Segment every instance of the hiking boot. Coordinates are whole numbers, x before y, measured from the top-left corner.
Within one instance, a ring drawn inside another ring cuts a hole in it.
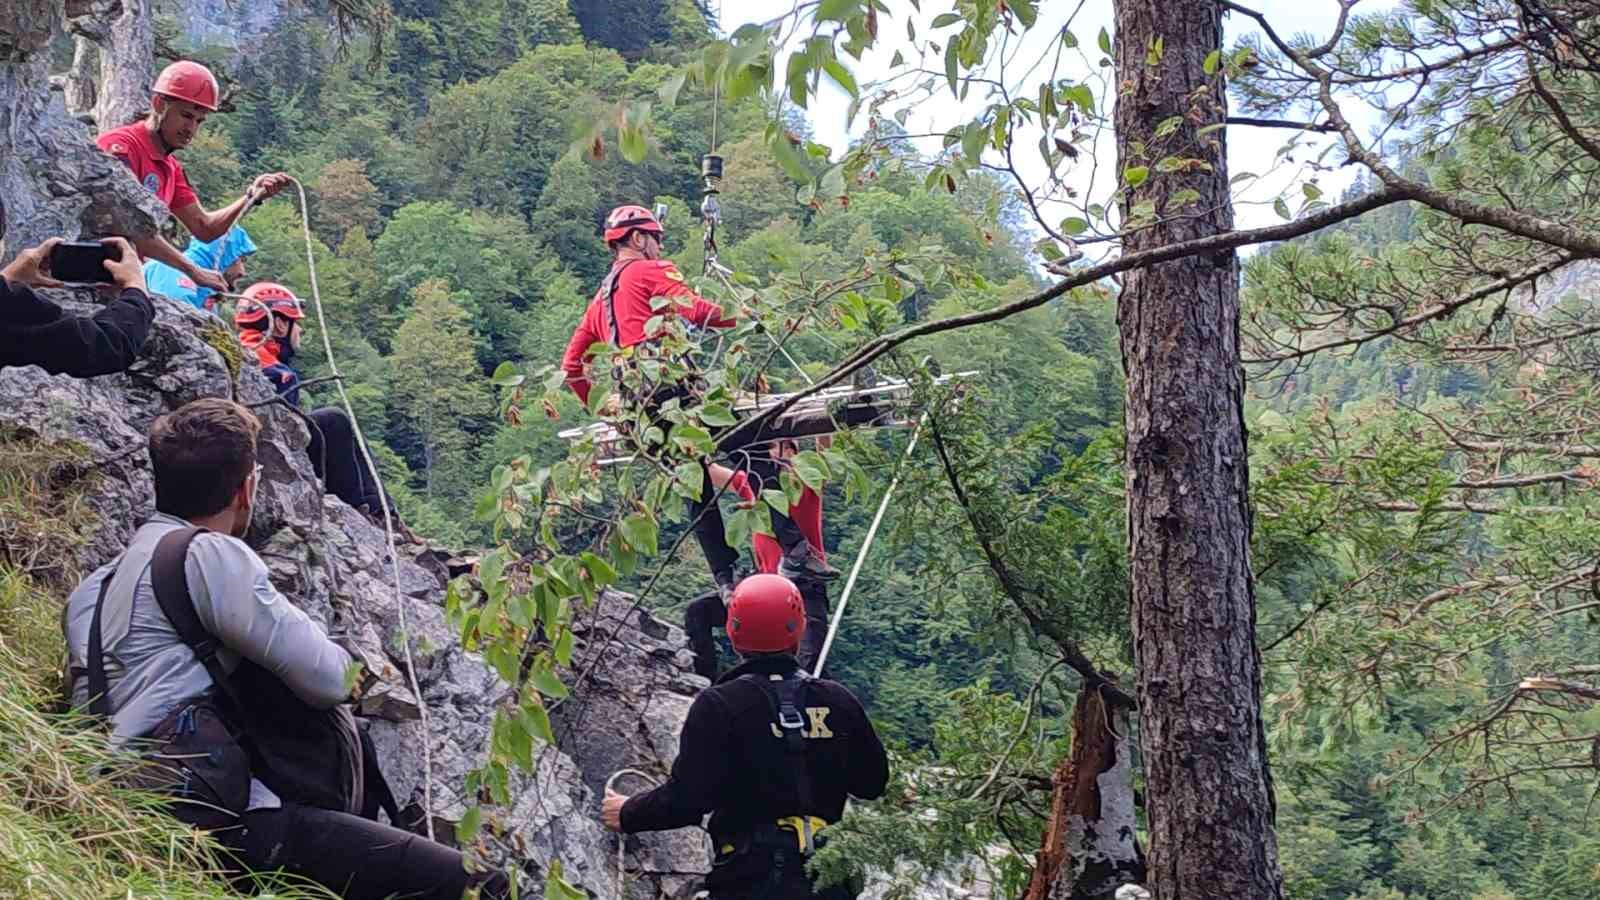
[[[778,573],[784,577],[796,582],[804,580],[833,580],[841,574],[839,570],[829,565],[811,546],[808,542],[802,542],[786,551],[780,563]]]

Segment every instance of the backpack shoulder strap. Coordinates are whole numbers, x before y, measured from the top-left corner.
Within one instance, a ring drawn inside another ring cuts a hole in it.
[[[610,335],[610,341],[613,347],[621,348],[620,322],[617,316],[615,302],[615,295],[620,285],[620,279],[623,272],[638,259],[631,259],[614,265],[602,283],[600,293],[605,296],[609,313]]]
[[[108,592],[117,572],[115,568],[106,573],[99,591],[91,622],[86,657],[86,664],[91,714],[107,718],[110,714],[108,681],[104,665],[102,637],[102,615]]]
[[[173,530],[161,538],[154,551],[151,566],[152,588],[162,611],[182,641],[189,646],[207,671],[216,687],[237,703],[232,683],[217,656],[219,647],[216,640],[204,627],[198,617],[187,581],[186,564],[189,548],[195,537],[207,529],[192,526]]]

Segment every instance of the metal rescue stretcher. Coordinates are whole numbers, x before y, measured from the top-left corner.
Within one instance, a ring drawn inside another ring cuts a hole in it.
[[[868,384],[842,385],[826,389],[803,399],[790,408],[757,426],[744,424],[762,412],[782,404],[795,395],[791,393],[774,393],[743,397],[734,404],[734,411],[741,421],[719,436],[720,449],[727,451],[789,439],[795,439],[835,433],[844,429],[899,427],[913,427],[916,422],[904,416],[896,401],[908,397],[914,384],[904,379],[883,377]],[[559,431],[559,437],[571,443],[592,440],[602,456],[597,462],[604,467],[633,461],[631,439],[611,423],[596,422]],[[933,383],[939,385],[978,375],[975,370],[934,377]]]

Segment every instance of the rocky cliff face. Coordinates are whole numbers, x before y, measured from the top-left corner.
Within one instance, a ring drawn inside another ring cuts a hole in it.
[[[57,0],[8,0],[0,5],[0,189],[11,223],[6,240],[12,251],[39,243],[49,236],[110,235],[144,236],[153,233],[168,214],[120,165],[94,148],[92,134],[67,114],[61,95],[49,91],[48,42],[62,28],[63,4]]]
[[[59,572],[83,571],[110,560],[152,509],[153,493],[144,437],[155,417],[198,397],[225,396],[261,406],[263,480],[249,540],[269,563],[277,587],[329,628],[349,633],[384,684],[365,701],[382,761],[402,806],[422,812],[423,744],[432,748],[433,805],[428,811],[447,840],[466,809],[463,778],[483,758],[494,708],[507,690],[501,680],[457,643],[440,609],[448,578],[465,567],[440,548],[411,544],[400,548],[400,596],[395,596],[384,533],[336,498],[323,494],[303,449],[309,435],[298,417],[271,401],[272,390],[254,367],[240,367],[232,336],[211,315],[162,301],[154,330],[142,358],[126,373],[88,380],[48,375],[33,367],[0,369],[0,442],[29,442],[33,454],[60,459],[47,482],[49,489],[86,507]],[[599,796],[610,773],[626,766],[663,775],[675,754],[677,731],[701,680],[692,674],[682,632],[632,607],[628,597],[609,594],[583,616],[577,657],[598,662],[555,714],[560,745],[541,754],[537,773],[517,781],[512,808],[489,810],[486,849],[493,859],[518,863],[537,876],[552,859],[560,859],[568,877],[598,897],[617,897],[616,839],[597,824]],[[625,896],[636,899],[689,897],[709,855],[698,831],[628,840]],[[399,616],[404,609],[422,702],[408,690]],[[89,301],[58,291],[51,296],[73,311],[89,311]],[[428,728],[420,720],[420,705],[428,710]]]

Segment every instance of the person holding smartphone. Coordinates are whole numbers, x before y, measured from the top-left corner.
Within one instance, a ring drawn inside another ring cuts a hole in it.
[[[61,239],[53,238],[38,247],[25,250],[0,271],[0,367],[36,365],[53,374],[88,377],[124,371],[135,361],[144,344],[154,317],[154,307],[147,294],[140,259],[128,241],[119,237],[102,240],[108,252],[101,271],[105,283],[120,289],[115,299],[91,317],[68,316],[59,306],[33,292],[35,287],[62,287],[62,281],[52,275],[52,260],[60,258]],[[0,202],[0,258],[4,258],[5,209]]]

